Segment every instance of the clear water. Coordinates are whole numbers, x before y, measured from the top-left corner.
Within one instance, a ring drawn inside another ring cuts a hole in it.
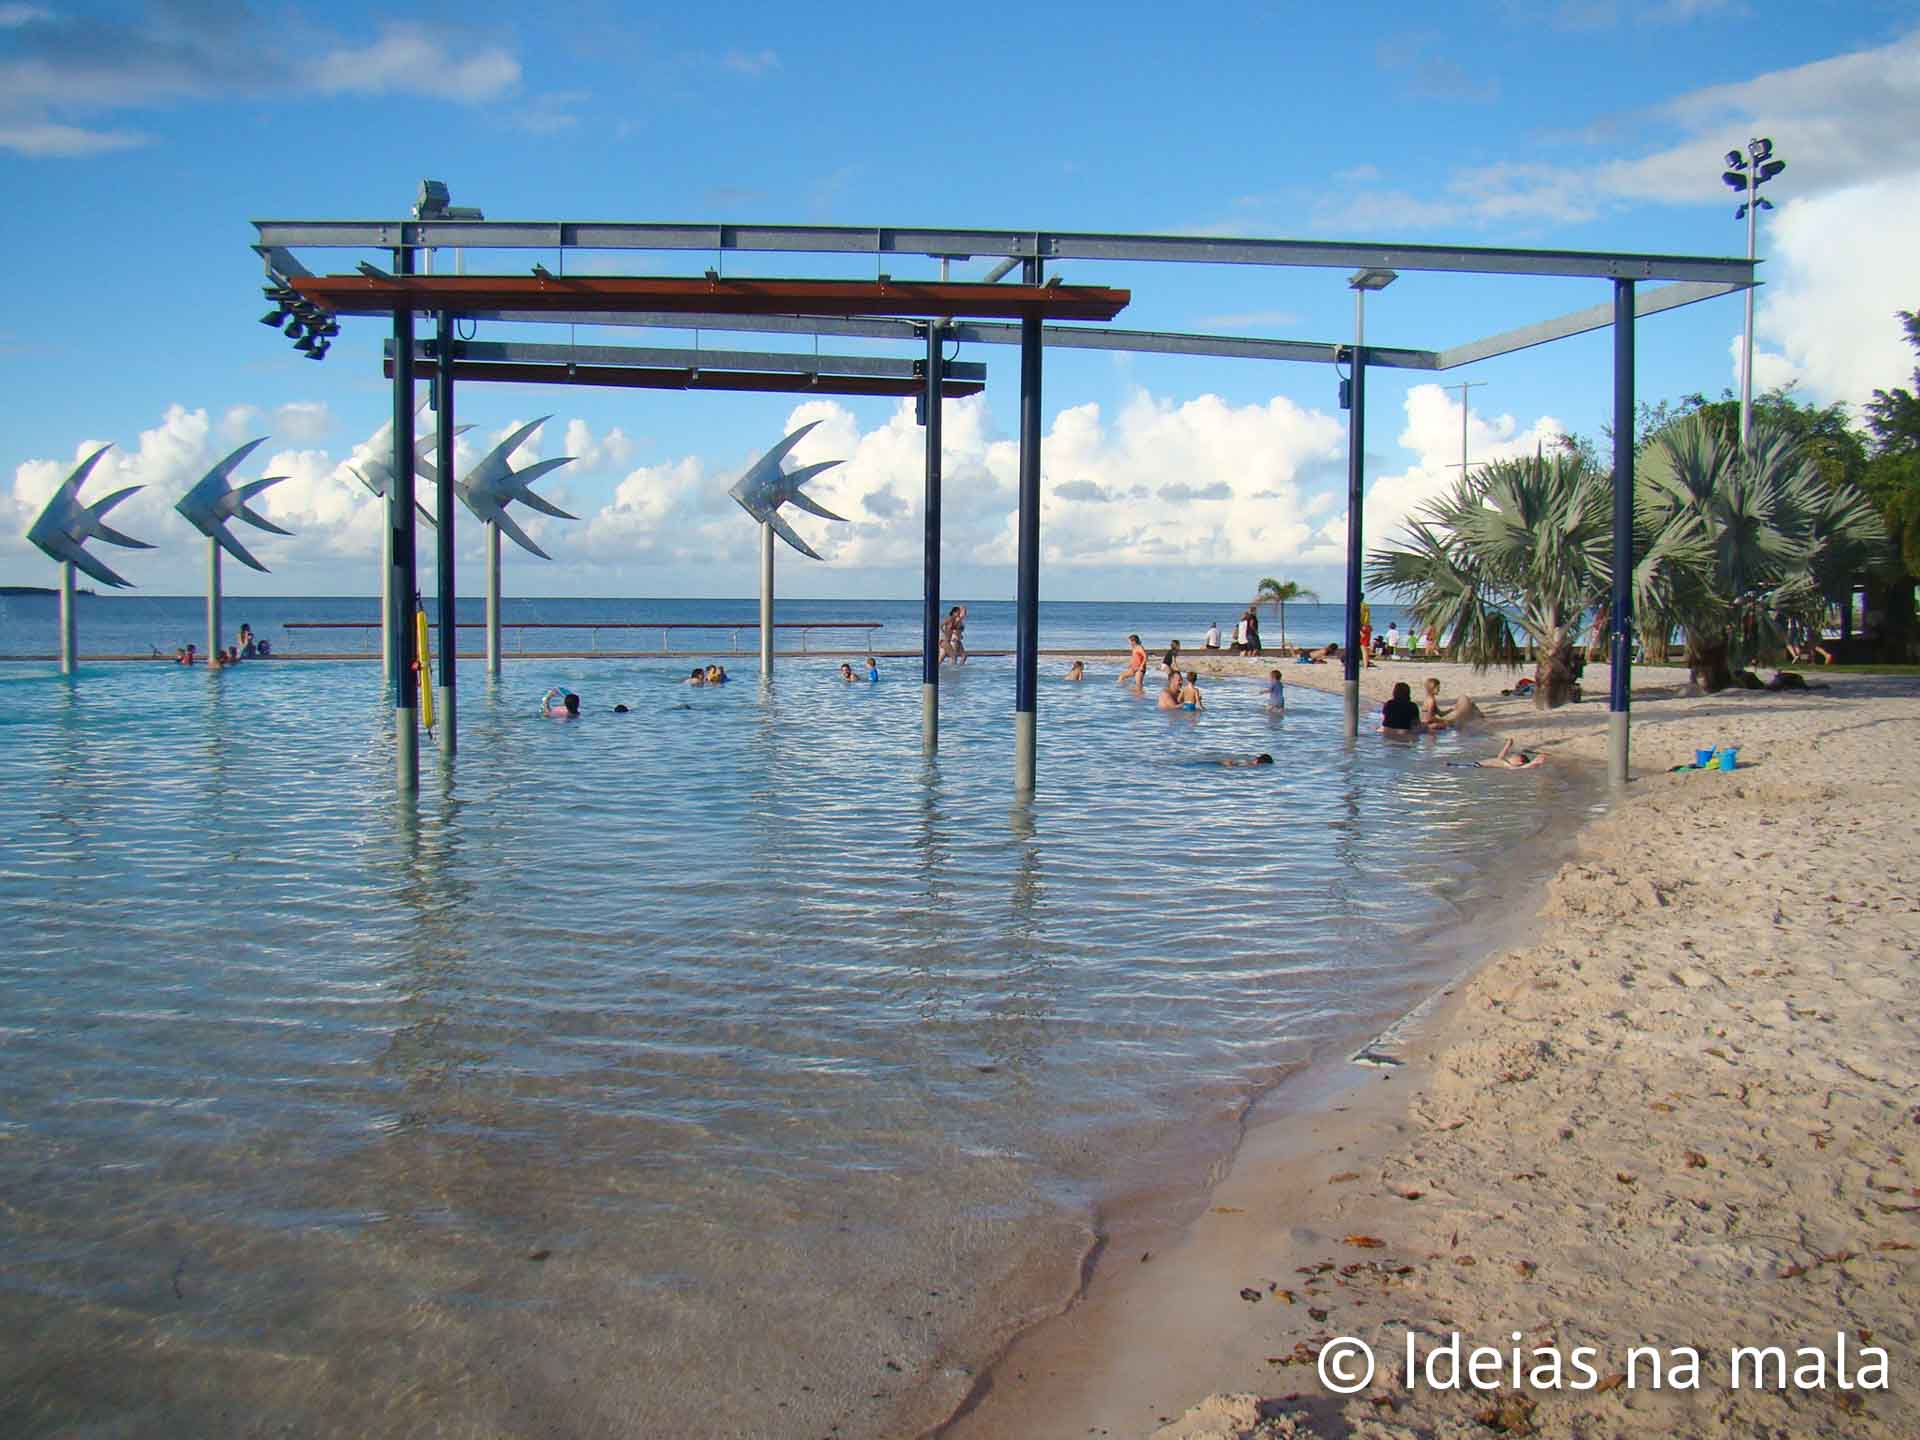
[[[651,651],[662,647],[662,631],[647,629],[592,629],[595,621],[644,626],[663,622],[704,627],[667,632],[669,647],[757,654],[757,621],[758,599],[694,600],[508,597],[503,600],[504,652]],[[1128,633],[1138,632],[1156,653],[1174,638],[1197,648],[1211,622],[1229,639],[1243,604],[1044,602],[1040,609],[1042,645],[1057,649],[1124,650]],[[379,601],[372,597],[230,597],[222,609],[228,640],[244,621],[280,654],[379,653]],[[82,656],[170,654],[189,641],[205,649],[204,598],[105,593],[76,600],[77,647]],[[918,654],[921,646],[921,608],[916,600],[781,600],[776,618],[782,626],[877,621],[875,629],[781,630],[781,650],[867,649]],[[0,657],[52,656],[58,652],[57,596],[0,596]],[[975,650],[1010,650],[1014,643],[1014,605],[1005,601],[971,602],[957,595],[949,603],[968,603],[967,643]],[[1345,638],[1343,606],[1289,603],[1284,618],[1288,642],[1320,645]],[[465,596],[456,605],[462,627],[484,623],[484,600]],[[1373,606],[1373,622],[1383,631],[1391,621],[1406,630],[1409,616],[1397,606]],[[1268,605],[1259,614],[1264,645],[1278,644],[1282,618]],[[461,650],[476,654],[484,644],[481,628],[462,630]],[[309,629],[306,623],[356,621],[359,628]],[[529,622],[541,628],[515,630],[513,625]]]
[[[918,677],[902,663],[878,686],[843,686],[825,661],[691,692],[671,662],[512,662],[500,689],[463,666],[462,753],[447,771],[427,749],[417,816],[394,805],[387,702],[366,665],[89,665],[70,683],[29,661],[0,668],[0,1205],[0,1433],[404,1435],[902,1435],[950,1406],[1006,1326],[1050,1306],[1070,1287],[1098,1199],[1152,1167],[1205,1168],[1252,1093],[1400,1011],[1437,979],[1427,935],[1470,901],[1475,877],[1581,794],[1579,776],[1449,769],[1454,741],[1341,745],[1337,700],[1296,687],[1284,721],[1267,717],[1252,682],[1213,685],[1202,716],[1164,715],[1110,683],[1042,678],[1040,795],[1011,802],[1011,664],[984,660],[947,679],[939,759],[922,759]],[[573,724],[533,716],[547,683],[578,689],[588,713]],[[1210,757],[1264,749],[1272,769],[1222,769]]]

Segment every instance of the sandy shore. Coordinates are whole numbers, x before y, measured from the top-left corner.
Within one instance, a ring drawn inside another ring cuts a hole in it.
[[[1219,1440],[1284,1437],[1912,1436],[1920,1433],[1920,1061],[1915,1058],[1920,869],[1913,843],[1920,802],[1907,765],[1920,743],[1920,682],[1836,676],[1827,692],[1679,697],[1679,671],[1635,671],[1634,782],[1527,907],[1527,927],[1385,1046],[1398,1067],[1344,1066],[1275,1095],[1196,1221],[1173,1236],[1113,1235],[1075,1306],[1016,1342],[968,1411],[940,1433],[955,1440],[1105,1436]],[[1460,667],[1395,662],[1362,672],[1364,693],[1376,704],[1396,680],[1441,676],[1444,694],[1472,693],[1488,711],[1488,752],[1507,734],[1565,761],[1604,762],[1607,672],[1589,668],[1587,702],[1545,715]],[[1409,1333],[1422,1357],[1451,1338],[1523,1356],[1523,1385],[1504,1375],[1480,1391],[1405,1373]],[[1374,1381],[1346,1400],[1323,1387],[1315,1361],[1332,1337],[1362,1339],[1379,1355]],[[1786,1382],[1732,1387],[1733,1350],[1781,1346]],[[1666,772],[1710,742],[1740,745],[1738,773]],[[1339,667],[1283,665],[1287,683],[1339,691]],[[1266,661],[1201,660],[1203,672],[1264,674]],[[1529,776],[1490,773],[1487,781],[1525,804]],[[1668,1372],[1656,1386],[1649,1357],[1632,1347],[1654,1346]],[[1686,1350],[1699,1355],[1697,1384],[1687,1387]]]

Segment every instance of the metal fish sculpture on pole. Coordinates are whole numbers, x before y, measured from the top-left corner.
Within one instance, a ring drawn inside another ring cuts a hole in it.
[[[573,461],[571,456],[539,461],[516,470],[509,461],[514,451],[552,416],[544,416],[518,427],[483,457],[454,487],[462,502],[487,528],[487,589],[486,594],[487,672],[492,677],[500,674],[500,536],[504,532],[526,551],[545,559],[552,559],[507,513],[505,507],[516,500],[541,513],[561,519],[578,519],[531,490],[532,481]],[[422,473],[438,478],[433,462],[421,459]]]
[[[83,548],[90,538],[130,549],[155,548],[107,526],[102,517],[143,486],[125,487],[88,506],[80,504],[78,490],[110,446],[105,444],[83,460],[59,487],[27,532],[26,539],[62,566],[60,673],[73,674],[75,663],[74,576],[75,568],[113,588],[130,588],[131,584]]]
[[[268,437],[260,437],[243,444],[217,463],[176,504],[175,509],[209,540],[207,624],[207,648],[210,657],[221,648],[221,550],[225,550],[252,569],[266,574],[267,567],[253,556],[226,528],[228,521],[238,518],[262,530],[282,536],[292,534],[252,509],[248,502],[271,486],[289,477],[273,475],[235,487],[229,483],[230,474]]]
[[[778,513],[781,506],[790,503],[812,515],[844,523],[844,518],[832,513],[804,494],[800,487],[815,476],[842,463],[838,459],[784,471],[780,462],[820,421],[811,422],[788,434],[753,465],[730,488],[728,494],[761,525],[760,657],[762,678],[771,677],[773,665],[773,538],[776,534],[790,546],[814,560],[823,560]]]

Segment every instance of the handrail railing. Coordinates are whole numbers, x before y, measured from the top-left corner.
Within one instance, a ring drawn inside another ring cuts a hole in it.
[[[661,632],[661,654],[672,654],[669,636],[673,630],[729,631],[729,653],[740,653],[739,632],[760,630],[758,620],[745,621],[689,622],[590,621],[570,622],[501,622],[499,628],[503,631],[552,630],[583,631],[589,634],[593,650],[597,652],[600,630],[644,630]],[[870,621],[841,622],[774,622],[774,630],[800,630],[802,654],[807,652],[812,631],[850,630],[871,632],[883,627],[884,622]],[[286,630],[381,629],[383,621],[285,621],[281,627]],[[486,621],[455,621],[455,629],[486,629]],[[516,634],[518,653],[525,653],[524,636]]]

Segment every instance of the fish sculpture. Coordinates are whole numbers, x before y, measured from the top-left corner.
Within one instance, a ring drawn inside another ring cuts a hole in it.
[[[363,462],[359,467],[349,467],[362,484],[377,498],[385,500],[391,492],[394,478],[390,459],[377,457]],[[433,464],[428,458],[437,448],[437,434],[430,433],[416,442],[416,474],[423,474],[430,478],[436,473]],[[435,516],[416,498],[416,510],[429,526],[437,525]],[[458,436],[472,429],[470,425],[456,426],[453,433]]]
[[[473,514],[484,523],[492,523],[524,549],[544,559],[551,559],[506,512],[506,506],[516,500],[539,512],[562,519],[577,519],[530,489],[531,481],[573,461],[574,456],[543,460],[515,470],[508,459],[526,438],[552,417],[543,416],[516,429],[489,452],[455,486],[457,493]],[[420,466],[424,474],[438,475],[432,462],[423,459]]]
[[[813,477],[842,463],[838,460],[822,462],[786,471],[780,467],[783,459],[820,421],[811,422],[790,433],[751,466],[728,491],[730,496],[757,521],[768,525],[790,546],[809,558],[823,560],[777,512],[781,506],[790,503],[812,515],[844,523],[844,517],[834,514],[801,492],[801,486]]]
[[[260,437],[243,444],[217,463],[176,504],[175,509],[203,534],[248,567],[264,573],[268,570],[226,529],[228,521],[238,518],[262,530],[283,536],[292,534],[252,509],[248,501],[288,476],[270,476],[235,487],[228,482],[232,471],[268,437]]]
[[[150,544],[132,538],[106,525],[102,517],[143,486],[125,487],[88,506],[80,504],[78,490],[102,456],[111,448],[110,444],[101,447],[83,460],[53,495],[27,533],[27,539],[56,562],[69,563],[100,582],[116,588],[130,588],[130,583],[84,549],[87,540],[97,538],[107,543],[131,549],[155,548]]]

